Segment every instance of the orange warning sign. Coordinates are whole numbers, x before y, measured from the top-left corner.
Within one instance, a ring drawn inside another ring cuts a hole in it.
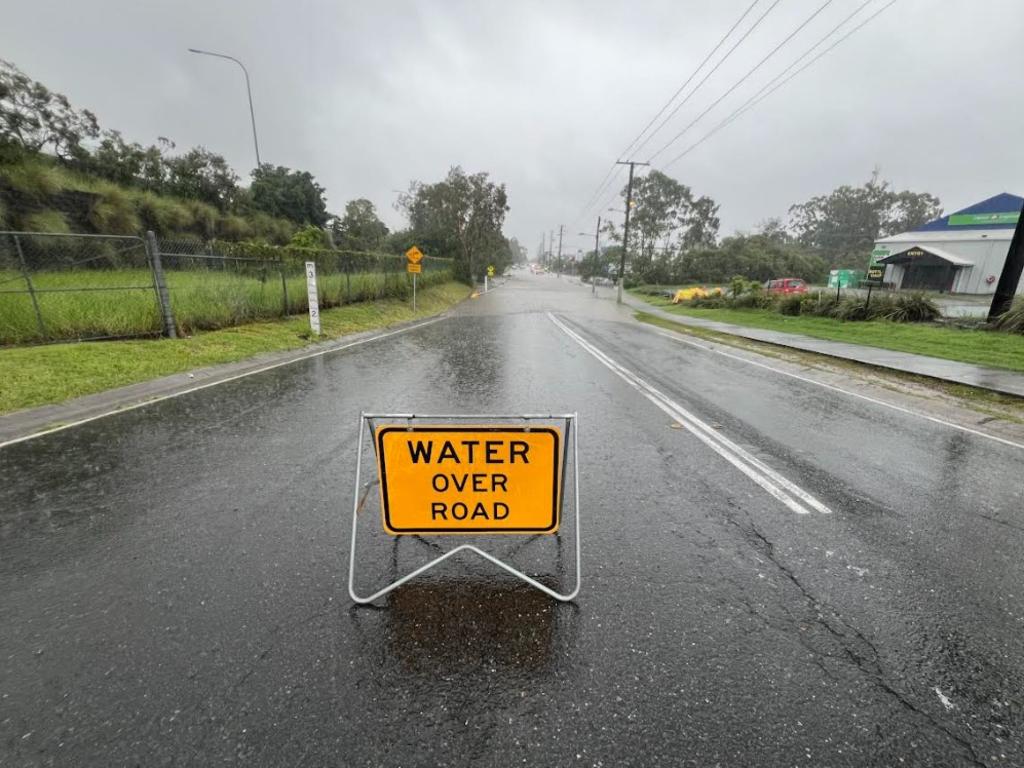
[[[555,533],[559,527],[562,466],[562,433],[558,427],[430,425],[417,426],[387,425],[376,428],[375,438],[380,479],[383,526],[389,534],[520,533],[528,534]]]

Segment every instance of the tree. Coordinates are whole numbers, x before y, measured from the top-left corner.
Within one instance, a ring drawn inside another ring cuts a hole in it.
[[[791,242],[793,238],[787,229],[783,220],[779,217],[770,217],[759,222],[755,229],[755,233],[764,236],[767,240],[782,243],[787,243]]]
[[[895,192],[887,181],[881,180],[876,169],[869,181],[861,187],[840,186],[827,195],[815,197],[804,203],[793,205],[790,209],[791,226],[800,243],[817,251],[833,266],[863,266],[874,243],[882,234],[893,234],[915,228],[940,215],[942,211],[939,199],[931,194],[906,191]]]
[[[183,155],[164,158],[166,178],[163,191],[173,195],[202,201],[213,205],[222,211],[233,209],[238,192],[238,178],[222,156],[207,150],[200,146],[193,149]]]
[[[828,266],[821,257],[796,243],[787,243],[765,234],[745,235],[740,234],[724,238],[717,248],[699,248],[686,252],[681,258],[678,272],[674,276],[672,282],[690,282],[723,283],[737,275],[753,280],[762,281],[779,277],[799,277],[809,282],[822,282],[827,275]]]
[[[328,218],[324,196],[324,188],[320,186],[309,172],[291,170],[285,167],[263,164],[252,172],[253,181],[250,188],[251,204],[254,209],[276,216],[288,219],[298,224],[312,224],[318,227],[325,226]]]
[[[344,214],[341,218],[334,217],[331,228],[336,246],[345,250],[364,251],[380,251],[389,232],[388,228],[379,218],[372,202],[365,199],[357,199],[347,202]]]
[[[88,154],[82,143],[98,137],[99,127],[95,115],[87,110],[76,110],[64,95],[50,91],[41,83],[31,79],[10,62],[0,59],[0,143],[23,152],[38,153],[48,149],[61,160],[77,160]]]
[[[412,183],[408,192],[401,197],[398,204],[406,213],[411,228],[421,244],[427,246],[428,253],[450,255],[455,259],[455,273],[458,278],[470,281],[482,278],[488,265],[504,268],[505,264],[495,263],[508,253],[507,244],[501,230],[508,207],[505,186],[489,181],[487,173],[467,174],[460,167],[454,166],[445,179],[434,184]]]

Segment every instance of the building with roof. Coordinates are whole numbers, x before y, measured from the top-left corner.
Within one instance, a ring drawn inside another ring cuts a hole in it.
[[[927,223],[918,229],[879,239],[872,254],[872,266],[885,266],[883,282],[892,288],[906,290],[930,290],[954,293],[983,295],[993,293],[1004,265],[1017,221],[1024,205],[1024,197],[1003,193]],[[1024,279],[1017,287],[1017,293],[1024,293]]]

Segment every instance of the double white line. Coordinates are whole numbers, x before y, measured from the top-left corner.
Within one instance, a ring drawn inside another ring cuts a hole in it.
[[[723,435],[679,404],[629,370],[618,363],[570,328],[553,314],[549,312],[547,317],[562,331],[599,361],[705,444],[791,510],[799,514],[809,514],[812,509],[820,513],[831,514],[832,510],[808,492],[783,476],[759,459]]]

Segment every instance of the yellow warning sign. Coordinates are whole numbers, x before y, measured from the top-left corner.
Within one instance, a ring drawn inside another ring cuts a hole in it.
[[[476,426],[425,425],[421,426],[387,425],[378,427],[375,434],[381,491],[383,526],[389,534],[521,533],[526,534],[555,533],[559,527],[562,465],[562,433],[558,427]]]
[[[423,257],[422,252],[413,244],[405,253],[410,264],[419,264]]]
[[[409,262],[411,263],[407,263],[407,273],[414,274],[418,274],[422,272],[422,264]]]
[[[492,265],[487,267],[487,273],[489,277],[493,277],[495,273],[495,269]]]

